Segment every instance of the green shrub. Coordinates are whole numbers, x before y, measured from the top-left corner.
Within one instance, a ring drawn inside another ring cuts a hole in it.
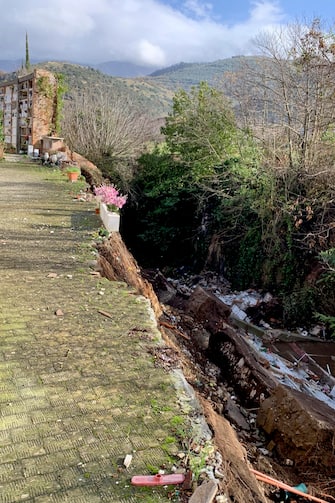
[[[284,322],[285,326],[289,327],[304,326],[309,326],[314,322],[313,315],[316,305],[316,293],[314,288],[309,286],[302,286],[304,287],[298,288],[291,293],[283,296],[282,301],[283,302]]]

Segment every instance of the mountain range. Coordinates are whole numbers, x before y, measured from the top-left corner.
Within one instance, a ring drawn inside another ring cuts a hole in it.
[[[145,111],[150,116],[155,119],[165,117],[171,109],[172,98],[177,90],[181,88],[188,91],[202,81],[207,81],[210,85],[215,86],[222,80],[226,72],[237,72],[246,60],[255,59],[250,57],[237,56],[208,63],[181,63],[153,71],[150,67],[140,66],[125,62],[108,62],[97,65],[86,65],[73,63],[52,61],[53,62],[38,62],[36,66],[45,68],[53,72],[63,74],[68,87],[68,96],[78,90],[81,94],[86,89],[99,89],[109,92],[127,95],[138,108]],[[9,72],[16,70],[22,66],[22,62],[4,60],[0,60],[0,71]]]
[[[108,75],[118,77],[124,77],[129,78],[143,76],[151,74],[155,69],[151,66],[143,66],[121,61],[109,61],[96,64],[92,64],[82,63],[81,66],[94,68]],[[13,72],[21,68],[24,63],[23,60],[17,60],[0,60],[0,72]],[[34,65],[43,63],[43,60],[33,60],[30,62]],[[72,64],[78,64],[77,62]]]

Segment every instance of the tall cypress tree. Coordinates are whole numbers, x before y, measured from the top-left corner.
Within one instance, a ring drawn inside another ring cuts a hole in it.
[[[29,49],[28,38],[28,34],[26,31],[26,52],[25,67],[28,71],[30,68],[30,64]]]

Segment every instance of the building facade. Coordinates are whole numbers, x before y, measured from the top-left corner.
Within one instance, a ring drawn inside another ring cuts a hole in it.
[[[45,137],[52,137],[55,132],[55,127],[57,100],[57,80],[54,74],[48,71],[36,68],[33,72],[23,76],[14,76],[8,80],[0,81],[0,111],[3,115],[3,126],[5,146],[5,151],[20,153],[32,153],[37,150],[39,152],[43,150],[43,141]]]

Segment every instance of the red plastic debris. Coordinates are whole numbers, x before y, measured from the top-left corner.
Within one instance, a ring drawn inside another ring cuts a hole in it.
[[[182,484],[185,479],[185,475],[181,474],[174,474],[164,475],[159,474],[151,476],[142,476],[140,475],[136,476],[132,476],[131,483],[136,486],[148,486],[167,485],[171,485]]]

